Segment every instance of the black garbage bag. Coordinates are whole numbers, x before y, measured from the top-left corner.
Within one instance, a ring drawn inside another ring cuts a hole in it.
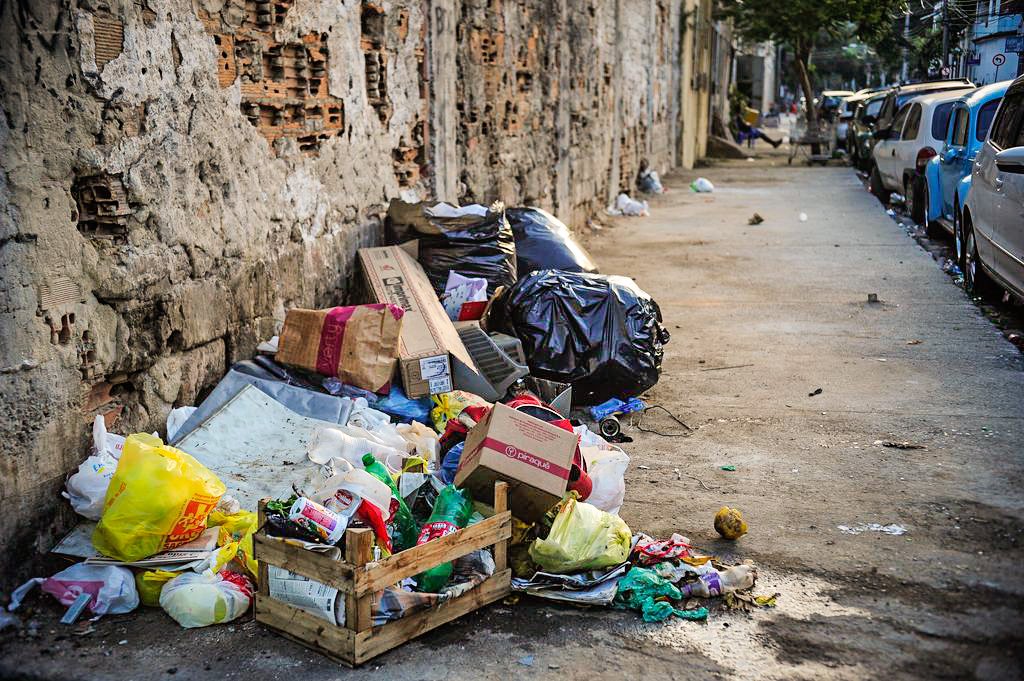
[[[518,274],[521,278],[534,271],[546,269],[553,269],[571,272],[597,273],[598,269],[584,249],[574,240],[567,226],[554,216],[539,208],[521,207],[508,209],[506,213],[515,241]]]
[[[499,286],[511,286],[516,282],[517,274],[515,244],[504,206],[498,202],[486,210],[483,215],[466,212],[460,215],[448,216],[444,214],[459,210],[447,204],[409,204],[394,199],[390,207],[386,229],[386,237],[389,243],[400,243],[413,239],[419,239],[418,260],[425,270],[436,293],[440,296],[444,291],[450,271],[454,271],[466,277],[485,278],[488,283],[487,293],[490,297]]]
[[[669,341],[669,332],[662,326],[660,309],[655,301],[629,278],[541,269],[524,277],[492,307],[489,322],[491,328],[503,328],[521,339],[532,375],[544,379],[573,384],[573,404],[597,404],[613,397],[624,399],[638,395],[656,384],[660,376],[664,345]]]

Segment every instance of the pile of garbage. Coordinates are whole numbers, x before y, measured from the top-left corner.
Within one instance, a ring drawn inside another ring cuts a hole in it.
[[[93,424],[93,451],[66,483],[64,495],[83,520],[53,551],[79,561],[54,576],[31,580],[14,592],[10,609],[15,610],[36,584],[68,608],[63,621],[72,623],[86,610],[94,616],[129,612],[139,606],[159,607],[184,628],[234,621],[249,611],[262,571],[253,556],[256,531],[335,560],[343,559],[348,528],[365,528],[372,534],[371,559],[377,561],[439,539],[494,514],[494,481],[509,482],[514,531],[508,554],[514,591],[552,600],[637,610],[648,621],[707,618],[702,599],[727,595],[737,602],[764,604],[748,594],[757,576],[752,565],[726,566],[699,552],[680,534],[661,541],[632,531],[619,516],[630,457],[610,440],[622,429],[617,417],[647,409],[638,396],[659,380],[664,345],[669,341],[657,303],[628,277],[602,275],[561,221],[540,209],[394,203],[388,212],[387,245],[358,251],[364,285],[360,304],[317,310],[289,309],[277,335],[260,345],[254,358],[234,364],[202,404],[172,410],[164,434],[113,435],[100,415]],[[484,548],[389,586],[373,597],[373,625],[394,621],[471,590],[495,572],[494,555]],[[343,625],[345,601],[335,588],[271,565],[262,574],[271,597]],[[715,526],[723,536],[736,539],[747,531],[739,512],[722,508]]]

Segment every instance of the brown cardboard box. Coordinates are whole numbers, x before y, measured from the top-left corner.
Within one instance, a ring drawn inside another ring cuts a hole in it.
[[[285,321],[279,336],[279,347],[275,359],[281,363],[315,371],[326,376],[335,376],[354,386],[375,392],[386,391],[394,373],[404,310],[395,305],[373,304],[317,310],[293,309],[287,311]]]
[[[477,373],[473,362],[432,288],[422,267],[399,245],[359,249],[358,253],[367,287],[375,302],[396,304],[404,310],[399,346],[399,365],[406,393],[411,399],[453,390],[453,362],[462,370]]]
[[[570,470],[578,442],[577,435],[497,402],[487,417],[469,432],[454,480],[455,486],[469,488],[475,500],[492,504],[495,479],[510,483],[511,510],[514,516],[528,523],[537,521],[562,498],[567,488]]]

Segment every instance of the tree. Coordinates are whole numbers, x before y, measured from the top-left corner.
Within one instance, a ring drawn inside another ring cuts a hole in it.
[[[906,0],[721,0],[723,14],[733,20],[736,31],[742,38],[751,42],[773,42],[786,45],[793,51],[795,70],[807,104],[806,111],[808,127],[814,129],[818,127],[818,116],[814,104],[814,89],[811,80],[810,60],[816,45],[823,39],[834,39],[851,32],[862,40],[870,43],[879,36],[891,31],[893,19],[903,14]]]

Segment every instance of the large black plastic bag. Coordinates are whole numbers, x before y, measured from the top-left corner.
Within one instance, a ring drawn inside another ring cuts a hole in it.
[[[412,239],[419,239],[418,260],[424,268],[435,291],[439,296],[444,292],[450,270],[467,277],[485,278],[488,282],[487,295],[492,295],[499,286],[512,286],[517,280],[515,241],[502,204],[498,203],[487,209],[485,215],[464,214],[454,217],[443,217],[445,211],[458,210],[447,204],[407,204],[395,199],[390,207],[386,235],[389,243],[399,243]],[[443,215],[431,214],[435,210]]]
[[[554,216],[541,209],[529,207],[507,209],[506,214],[514,235],[519,277],[523,277],[534,271],[546,269],[553,269],[571,272],[596,273],[598,269],[584,249],[576,243],[566,225]]]
[[[629,278],[552,270],[541,270],[522,278],[492,310],[491,327],[500,326],[521,339],[532,376],[572,384],[574,404],[598,404],[612,397],[623,399],[638,395],[656,384],[660,376],[664,345],[670,337],[661,324],[661,313],[655,301]]]

